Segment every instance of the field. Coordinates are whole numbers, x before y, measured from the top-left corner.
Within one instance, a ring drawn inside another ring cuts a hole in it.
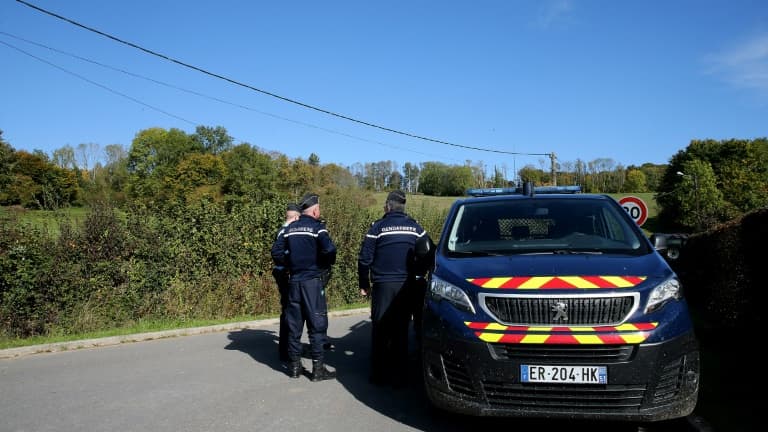
[[[46,210],[30,210],[15,206],[11,207],[6,207],[0,206],[0,219],[16,221],[23,224],[28,224],[35,228],[47,233],[52,236],[58,236],[61,224],[65,222],[76,224],[82,223],[85,219],[88,212],[88,208],[74,207],[52,211]]]
[[[0,207],[0,219],[13,218],[22,223],[27,223],[52,235],[58,235],[60,225],[64,220],[73,223],[80,223],[84,221],[88,212],[88,208],[70,208],[53,211],[35,210],[29,210],[17,207]],[[428,208],[436,211],[446,210],[458,199],[463,197],[453,196],[430,196],[419,194],[407,194],[407,202],[406,211]],[[644,231],[648,234],[652,233],[656,223],[658,208],[652,192],[646,193],[620,194],[608,194],[617,200],[628,195],[636,196],[644,201],[648,207],[648,219],[643,226]],[[377,211],[382,208],[388,192],[377,192],[372,194],[374,200],[367,208]]]
[[[58,233],[58,229],[62,221],[67,220],[74,223],[82,222],[88,213],[88,209],[75,207],[53,211],[41,210],[31,210],[15,207],[0,207],[0,218],[15,218],[22,223],[28,223],[38,228],[46,230],[53,234]],[[425,207],[437,210],[447,210],[454,201],[464,197],[458,196],[430,196],[419,194],[407,194],[407,209],[419,209]],[[652,192],[646,193],[620,194],[608,194],[617,200],[622,197],[630,195],[635,196],[643,200],[648,207],[648,221],[646,225],[651,224],[658,214],[658,209]],[[374,192],[373,197],[373,203],[367,208],[375,210],[382,208],[388,192]]]
[[[461,196],[430,196],[419,194],[407,194],[407,207],[414,206],[419,207],[424,203],[435,206],[447,208],[456,200],[465,197]],[[643,193],[633,193],[607,194],[617,200],[622,197],[632,195],[641,199],[649,206],[649,217],[654,217],[657,213],[657,208],[653,192],[645,192]],[[376,192],[372,194],[376,200],[375,207],[382,206],[387,196],[387,192]]]
[[[406,212],[410,208],[432,207],[439,210],[448,209],[453,202],[462,197],[446,197],[430,196],[419,194],[407,194],[406,201]],[[371,209],[381,209],[386,199],[388,192],[376,192],[372,194],[376,203],[368,207]]]
[[[419,209],[424,207],[428,207],[439,210],[448,209],[453,202],[462,197],[455,196],[449,197],[443,197],[429,196],[418,194],[407,194],[406,212],[412,209]],[[658,207],[653,192],[648,192],[644,193],[635,193],[607,194],[617,200],[630,195],[642,199],[648,208],[648,218],[642,228],[648,236],[655,230],[657,223]],[[373,194],[376,203],[368,207],[374,209],[378,209],[382,207],[388,192],[378,192]]]

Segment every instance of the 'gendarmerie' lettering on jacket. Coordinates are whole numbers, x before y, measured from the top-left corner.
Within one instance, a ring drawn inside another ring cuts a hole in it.
[[[336,256],[336,248],[330,237],[325,225],[316,219],[308,215],[301,215],[299,219],[293,222],[284,229],[283,236],[279,236],[272,248],[271,253],[273,259],[276,264],[285,266],[289,269],[292,281],[303,281],[318,277],[326,269],[335,264]]]
[[[383,235],[386,233],[399,232],[397,231],[404,232],[417,232],[417,231],[416,227],[412,226],[394,226],[390,227],[382,227],[381,229],[381,233],[378,235]]]
[[[368,276],[370,273],[370,280],[375,283],[382,282],[402,282],[408,280],[414,259],[414,246],[418,238],[426,235],[426,231],[413,219],[403,212],[393,212],[385,213],[384,217],[374,222],[365,237],[358,259],[359,288],[368,289],[370,284]]]

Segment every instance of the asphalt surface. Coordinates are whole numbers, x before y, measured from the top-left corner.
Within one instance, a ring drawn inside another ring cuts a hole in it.
[[[700,416],[652,425],[606,422],[480,418],[443,412],[432,408],[423,392],[417,354],[412,352],[408,373],[410,386],[398,390],[373,386],[367,382],[369,355],[370,325],[368,309],[331,313],[329,335],[336,348],[326,354],[326,363],[339,374],[336,380],[313,383],[306,377],[289,379],[277,357],[277,319],[156,333],[47,345],[0,351],[0,432],[45,431],[238,431],[280,430],[288,432],[364,430],[368,432],[421,430],[446,432],[470,430],[552,430],[565,431],[588,430],[592,432],[713,430]],[[304,358],[304,367],[311,368],[311,360]]]

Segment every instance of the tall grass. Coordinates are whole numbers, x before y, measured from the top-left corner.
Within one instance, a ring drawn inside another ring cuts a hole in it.
[[[56,210],[31,210],[18,206],[6,207],[0,206],[0,218],[14,220],[18,223],[28,224],[32,227],[52,236],[59,236],[60,229],[63,224],[75,224],[82,223],[85,219],[88,213],[89,209],[80,207],[68,207]]]

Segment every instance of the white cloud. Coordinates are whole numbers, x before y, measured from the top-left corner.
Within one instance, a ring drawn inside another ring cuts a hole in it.
[[[536,22],[537,26],[543,28],[548,28],[555,24],[566,20],[570,15],[573,8],[571,0],[551,0],[553,1],[542,2]]]
[[[718,76],[722,79],[738,87],[768,91],[768,34],[763,34],[752,38],[721,52],[711,55],[707,59],[711,66],[710,72]]]

